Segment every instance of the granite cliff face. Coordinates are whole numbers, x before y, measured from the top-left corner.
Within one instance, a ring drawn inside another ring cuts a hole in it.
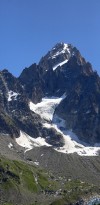
[[[35,112],[30,110],[29,105],[30,101],[36,105],[37,103],[41,102],[43,97],[47,97],[51,98],[53,96],[60,98],[64,93],[65,96],[55,108],[53,115],[57,115],[57,116],[65,121],[66,129],[73,131],[78,137],[82,141],[91,145],[93,145],[96,143],[100,143],[100,82],[100,78],[96,72],[94,72],[90,63],[85,61],[78,50],[70,44],[58,43],[43,57],[41,59],[38,65],[34,64],[29,67],[24,69],[19,77],[20,78],[16,78],[6,70],[0,72],[0,133],[9,134],[13,137],[18,137],[20,133],[20,130],[35,138],[40,137],[45,138],[46,142],[47,142],[54,146],[62,146],[64,142],[63,141],[60,133],[56,133],[58,132],[52,128],[48,129],[43,126],[43,120],[39,114]]]

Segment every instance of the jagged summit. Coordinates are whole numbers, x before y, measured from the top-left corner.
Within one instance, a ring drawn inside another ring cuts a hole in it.
[[[85,59],[83,58],[77,48],[70,44],[68,44],[61,42],[62,43],[58,43],[43,57],[42,58],[39,63],[39,66],[43,68],[44,71],[48,71],[48,69],[52,69],[53,71],[57,70],[55,69],[60,66],[60,67],[65,64],[68,63],[69,60],[73,59],[77,61],[78,63],[78,64],[82,65],[86,63]]]
[[[54,53],[59,52],[59,54],[68,52],[69,53],[72,51],[70,50],[74,47],[70,44],[68,44],[61,42],[62,43],[58,43],[51,49],[50,53]]]
[[[72,50],[73,50],[73,46],[72,46],[69,44],[61,43],[57,43],[47,55],[48,55],[48,61],[49,59],[54,60],[54,66],[52,67],[54,71],[58,66],[61,66],[66,63],[67,63],[71,56],[75,54],[74,53]]]

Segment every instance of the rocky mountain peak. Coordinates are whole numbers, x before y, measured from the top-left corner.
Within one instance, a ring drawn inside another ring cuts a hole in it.
[[[76,61],[78,63],[76,64],[82,65],[86,64],[86,61],[85,60],[81,55],[77,48],[71,45],[72,44],[67,44],[62,42],[61,43],[57,43],[44,57],[42,57],[39,63],[39,65],[43,70],[43,72],[50,70],[48,69],[55,71],[58,66],[60,66],[60,67],[65,64],[70,60],[72,61]]]
[[[48,54],[52,57],[50,58],[56,58],[56,56],[61,55],[67,53],[65,54],[69,54],[70,57],[71,51],[73,47],[71,44],[59,43],[57,43],[51,50]]]

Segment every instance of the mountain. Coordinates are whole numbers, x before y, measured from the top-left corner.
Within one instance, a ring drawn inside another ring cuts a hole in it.
[[[96,72],[94,72],[90,63],[85,61],[78,50],[70,44],[58,43],[41,59],[38,66],[34,65],[28,68],[23,70],[22,74],[20,75],[19,80],[24,87],[25,91],[32,102],[36,103],[41,101],[43,97],[47,96],[51,97],[54,96],[59,97],[65,93],[66,93],[66,97],[59,105],[56,109],[54,113],[65,120],[67,129],[73,130],[73,131],[79,138],[79,139],[92,145],[96,143],[100,143],[100,131],[99,127],[100,115],[100,78]]]
[[[18,78],[14,77],[7,69],[0,71],[0,204],[4,205],[13,205],[17,204],[28,205],[36,204],[43,205],[54,205],[59,204],[64,205],[75,204],[84,205],[84,200],[89,201],[90,196],[100,196],[100,125],[100,78],[96,71],[93,71],[92,65],[83,58],[78,50],[70,44],[61,43],[56,44],[45,56],[41,58],[38,65],[34,63],[29,67],[24,69]]]
[[[59,97],[58,98],[65,94],[64,99],[59,102],[55,107],[54,111],[54,115],[56,115],[65,121],[65,126],[67,130],[70,130],[78,136],[78,139],[93,146],[95,144],[100,142],[100,130],[99,126],[100,118],[100,78],[97,73],[93,71],[91,64],[85,61],[78,50],[70,44],[58,43],[43,57],[41,59],[38,65],[34,64],[29,67],[24,69],[19,77],[20,78],[16,78],[6,70],[0,71],[0,84],[1,96],[0,94],[1,102],[1,107],[0,105],[1,113],[0,117],[1,121],[1,133],[5,133],[9,134],[14,137],[18,137],[21,130],[26,133],[32,137],[36,138],[41,135],[44,138],[50,134],[50,130],[44,131],[43,123],[41,119],[41,115],[37,115],[40,113],[32,112],[29,108],[29,103],[30,101],[36,104],[40,103],[43,97],[47,97],[51,98],[52,96]],[[63,145],[62,141],[59,146]],[[45,131],[48,134],[44,134]],[[55,135],[54,128],[53,130]],[[49,142],[53,140],[49,140]]]

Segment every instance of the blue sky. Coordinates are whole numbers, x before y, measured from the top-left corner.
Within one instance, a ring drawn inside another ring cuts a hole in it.
[[[38,63],[41,57],[47,53],[56,43],[61,42],[70,43],[77,47],[80,51],[87,61],[91,62],[93,69],[98,71],[100,75],[100,59],[99,55],[100,49],[100,0],[0,0],[0,70],[5,68],[7,69],[16,76],[18,76],[24,68],[29,66],[34,62]]]

